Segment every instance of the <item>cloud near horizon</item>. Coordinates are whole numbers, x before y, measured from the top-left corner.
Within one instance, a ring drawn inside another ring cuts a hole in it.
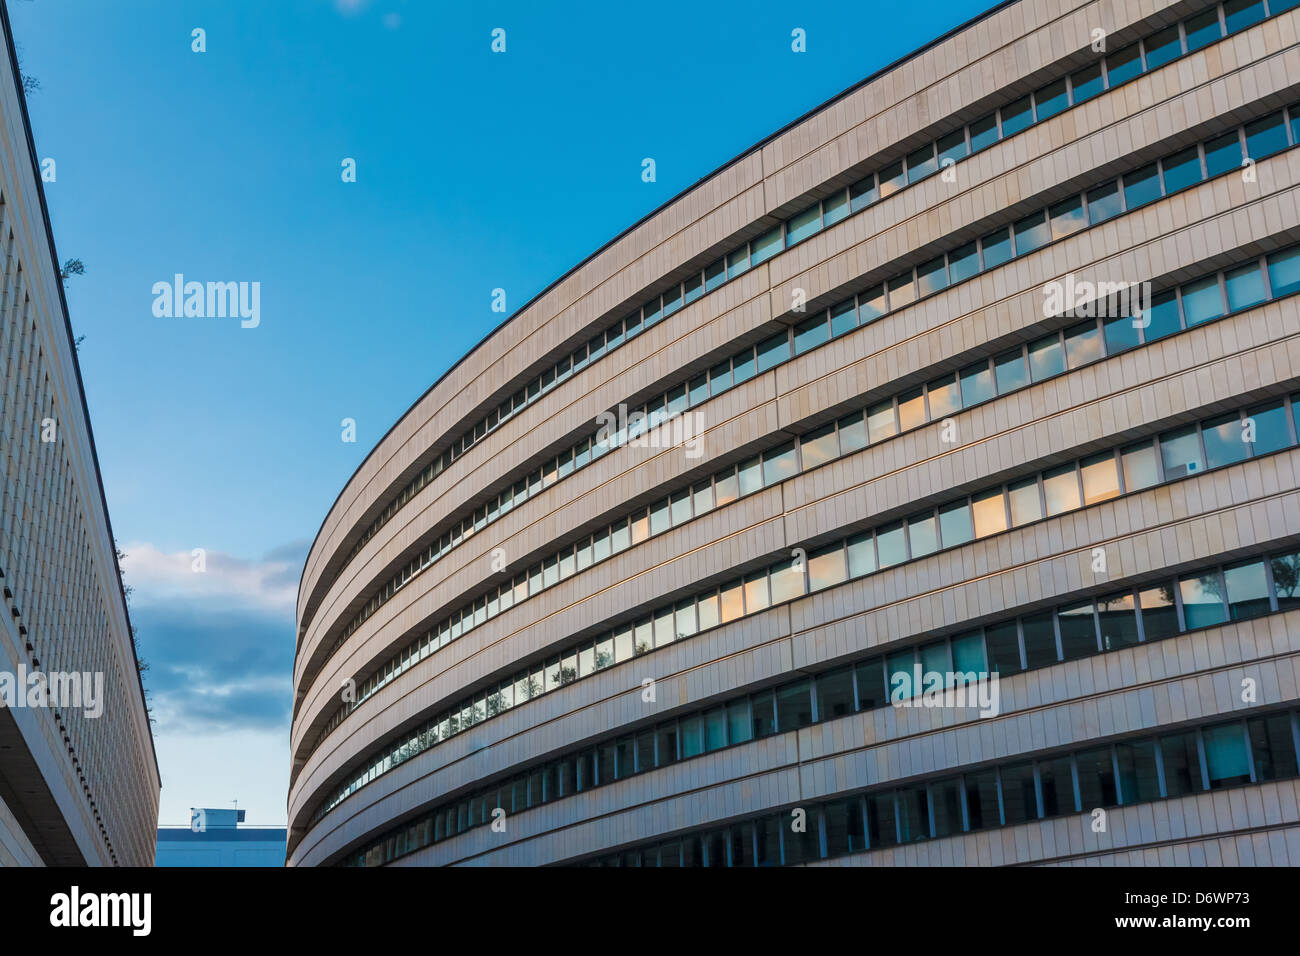
[[[205,733],[239,729],[289,729],[297,584],[309,542],[285,544],[256,561],[210,550],[204,555],[206,570],[195,572],[192,552],[167,553],[145,542],[124,544],[123,577],[132,588],[131,613],[141,654],[151,665],[144,682],[151,695],[158,734]]]

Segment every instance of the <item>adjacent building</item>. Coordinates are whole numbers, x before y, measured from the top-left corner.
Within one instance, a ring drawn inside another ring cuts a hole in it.
[[[1300,11],[1295,0],[1019,0],[991,10],[797,120],[630,228],[521,309],[439,380],[376,446],[331,507],[307,560],[299,592],[288,848],[290,865],[1300,864],[1300,444]]]
[[[0,863],[12,865],[147,866],[153,863],[160,780],[151,732],[82,383],[7,14],[0,5],[6,55],[0,61],[0,584],[4,592],[0,621]]]
[[[157,835],[157,853],[155,865],[161,867],[280,867],[284,865],[286,829],[282,827],[241,826],[246,821],[246,811],[232,808],[192,808],[190,826],[159,827]]]

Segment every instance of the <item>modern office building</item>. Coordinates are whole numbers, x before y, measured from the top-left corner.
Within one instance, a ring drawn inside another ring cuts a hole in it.
[[[466,355],[395,424],[341,492],[312,547],[301,581],[289,803],[289,862],[295,865],[1300,864],[1300,580],[1300,11],[1295,0],[1022,0],[997,7],[807,114],[645,218],[547,289]],[[969,674],[986,701],[932,692]]]
[[[160,779],[77,358],[6,9],[0,7],[6,54],[0,64],[0,581],[4,597],[0,630],[0,865],[149,865],[153,864]]]
[[[187,826],[159,827],[157,835],[157,852],[155,865],[159,867],[280,867],[284,865],[286,828],[270,826],[241,826],[246,821],[246,811],[232,808],[191,808],[191,823]]]

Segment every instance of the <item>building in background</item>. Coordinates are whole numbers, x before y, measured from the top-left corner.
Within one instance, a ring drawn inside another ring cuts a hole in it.
[[[1001,5],[799,119],[636,224],[521,309],[439,380],[383,438],[339,495],[310,550],[299,593],[288,847],[290,865],[586,864],[647,866],[807,864],[1300,864],[1297,703],[1300,628],[1300,13],[1294,0],[1022,0]],[[938,694],[962,675],[978,680],[978,702]],[[726,98],[703,90],[698,115],[716,123]]]
[[[4,609],[0,617],[0,770],[0,865],[152,865],[161,780],[74,345],[6,10],[0,7],[6,55],[0,59],[0,348],[0,575]],[[37,674],[48,680],[49,695],[40,693]]]
[[[283,867],[285,856],[286,829],[282,827],[245,827],[245,810],[213,808],[191,808],[191,826],[158,828],[156,867]]]

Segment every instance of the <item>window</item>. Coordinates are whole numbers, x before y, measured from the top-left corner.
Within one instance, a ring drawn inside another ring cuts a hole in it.
[[[926,386],[931,420],[939,420],[962,409],[958,383],[955,375],[950,374],[946,377],[931,382]]]
[[[900,423],[900,430],[904,431],[923,425],[926,420],[924,390],[919,387],[899,395],[898,411]]]
[[[1066,353],[1069,367],[1073,369],[1102,358],[1100,333],[1096,321],[1090,321],[1066,330],[1064,334]]]
[[[787,224],[786,235],[786,246],[792,246],[821,230],[821,216],[820,203],[815,203],[814,205],[791,218]]]
[[[1078,753],[1075,758],[1078,776],[1082,812],[1088,812],[1094,808],[1116,806],[1119,802],[1119,798],[1111,750],[1108,746]]]
[[[853,678],[852,669],[846,667],[820,675],[816,679],[817,705],[817,719],[822,721],[836,718],[852,713],[854,709]]]
[[[949,277],[951,282],[956,283],[966,280],[979,272],[979,261],[978,248],[976,242],[970,242],[949,253]]]
[[[1162,161],[1165,191],[1170,194],[1201,182],[1202,178],[1201,161],[1197,147],[1193,146],[1166,158]]]
[[[1263,0],[1225,0],[1224,6],[1224,15],[1228,33],[1232,34],[1262,20],[1265,15]]]
[[[855,328],[857,324],[857,316],[854,302],[850,300],[830,308],[831,336],[840,336]]]
[[[1112,452],[1105,452],[1083,460],[1080,468],[1083,487],[1083,501],[1085,505],[1090,505],[1119,496],[1119,483],[1115,457]]]
[[[944,506],[939,509],[939,521],[942,546],[948,548],[968,542],[974,538],[971,510],[965,501]]]
[[[762,469],[764,485],[771,485],[795,475],[798,471],[798,462],[793,441],[776,449],[764,453]]]
[[[971,507],[976,537],[984,537],[1006,530],[1006,521],[1005,504],[1000,489],[972,497]]]
[[[960,128],[941,138],[937,142],[937,150],[938,164],[942,167],[947,160],[958,161],[966,156],[966,143],[964,131]]]
[[[1268,257],[1269,278],[1272,293],[1276,298],[1300,290],[1300,246],[1276,253]]]
[[[1063,351],[1059,336],[1052,334],[1029,344],[1028,351],[1031,376],[1035,382],[1041,381],[1064,372],[1065,368]]]
[[[812,723],[811,698],[811,689],[808,680],[803,680],[776,689],[777,731],[783,732],[808,726]]]
[[[1026,128],[1034,122],[1030,97],[1026,96],[1002,108],[1001,113],[1002,137],[1008,137]]]
[[[876,571],[876,564],[874,542],[872,535],[868,533],[856,535],[848,539],[847,546],[849,569],[848,573],[852,577],[858,577]]]
[[[1074,103],[1079,104],[1099,94],[1104,88],[1101,66],[1099,63],[1085,68],[1070,76]]]
[[[1279,112],[1246,125],[1245,132],[1248,156],[1254,160],[1259,160],[1288,148],[1288,139],[1283,114]]]
[[[1247,722],[1247,730],[1250,739],[1257,779],[1261,782],[1296,777],[1300,770],[1297,765],[1296,747],[1291,732],[1291,717],[1286,714],[1275,714],[1270,716],[1250,718]]]
[[[752,264],[756,265],[772,257],[782,250],[782,228],[778,225],[764,234],[751,241]]]
[[[1200,444],[1196,426],[1191,426],[1166,433],[1160,437],[1161,455],[1165,480],[1172,480],[1204,470],[1204,462],[1201,456]]]
[[[873,176],[857,183],[850,187],[849,193],[850,211],[854,213],[877,201],[879,197]]]
[[[1040,211],[1019,221],[1014,225],[1015,241],[1015,252],[1016,256],[1022,256],[1039,248],[1051,240],[1051,232],[1044,212]]]
[[[867,424],[870,442],[874,443],[892,436],[898,432],[892,402],[883,402],[867,409]]]
[[[1009,261],[1012,257],[1010,234],[1008,229],[1004,228],[981,238],[981,246],[984,269],[989,269]]]
[[[1123,176],[1126,209],[1131,210],[1161,197],[1161,186],[1157,165],[1153,163]]]
[[[975,153],[998,141],[999,137],[997,118],[996,114],[991,114],[970,124],[969,128],[971,153]]]
[[[1078,194],[1051,207],[1048,212],[1051,226],[1051,239],[1059,239],[1083,228],[1088,225],[1083,212],[1083,200]]]
[[[1138,592],[1138,598],[1145,641],[1156,641],[1179,634],[1179,626],[1173,590],[1169,585],[1162,585]]]
[[[1185,30],[1188,52],[1194,51],[1210,44],[1221,38],[1222,33],[1218,17],[1218,11],[1216,7],[1185,21]]]
[[[1158,483],[1159,477],[1154,444],[1149,440],[1123,448],[1120,452],[1124,478],[1125,489],[1130,492],[1153,486]]]
[[[1272,576],[1280,610],[1289,610],[1300,606],[1300,552],[1277,555],[1270,560]]]
[[[900,161],[887,167],[879,172],[879,191],[881,198],[888,197],[903,188],[906,184],[902,162]]]
[[[1020,672],[1024,669],[1022,665],[1017,626],[1014,622],[1009,622],[985,628],[985,643],[990,671],[1006,677]]]
[[[1243,428],[1243,438],[1254,438],[1249,444],[1252,455],[1263,455],[1291,446],[1290,428],[1284,403],[1279,401],[1269,405],[1247,411],[1246,424]]]
[[[1067,661],[1099,653],[1096,625],[1091,600],[1079,605],[1061,608],[1058,612],[1058,621],[1063,659]]]
[[[859,709],[868,710],[884,705],[887,700],[883,658],[873,658],[855,665]]]
[[[1029,478],[1008,485],[1008,497],[1011,510],[1011,524],[1016,527],[1038,520],[1043,517],[1037,478]]]
[[[867,445],[865,421],[863,413],[857,413],[840,419],[837,424],[839,429],[840,453],[846,455]]]
[[[885,290],[883,285],[878,285],[858,295],[858,305],[860,316],[860,323],[865,325],[885,314],[886,310]]]
[[[1119,770],[1120,799],[1125,804],[1151,801],[1160,798],[1155,742],[1151,740],[1130,741],[1116,744],[1115,755]]]
[[[1154,69],[1181,56],[1182,50],[1178,27],[1175,25],[1147,38],[1144,43],[1146,54],[1147,69]]]
[[[1078,509],[1081,505],[1079,482],[1074,463],[1044,472],[1043,479],[1044,494],[1048,517]]]
[[[783,331],[759,343],[757,347],[757,372],[764,372],[776,366],[790,357],[788,333]]]
[[[907,171],[909,183],[914,183],[935,173],[937,169],[937,163],[933,142],[907,155]]]
[[[1200,761],[1195,732],[1163,736],[1159,739],[1163,765],[1166,794],[1170,799],[1191,793],[1203,791],[1204,787],[1202,782]]]
[[[1046,612],[1025,616],[1021,622],[1025,655],[1028,667],[1032,668],[1050,665],[1058,660],[1055,625],[1053,612]]]
[[[963,775],[963,779],[968,817],[971,831],[1000,825],[1000,819],[996,770],[986,770]]]
[[[898,522],[884,527],[877,530],[876,537],[879,566],[884,568],[907,561],[907,544],[902,523]]]
[[[804,574],[802,567],[796,567],[796,561],[792,560],[787,563],[783,563],[770,569],[770,584],[772,592],[772,603],[776,604],[791,600],[801,596],[805,593]]]
[[[749,266],[748,252],[747,247],[744,247],[731,253],[727,257],[727,278],[734,278],[747,270]]]
[[[917,296],[924,296],[943,289],[948,285],[947,271],[944,259],[942,256],[917,266]]]
[[[826,807],[823,813],[825,823],[827,851],[829,856],[833,856],[861,852],[866,848],[864,824],[860,800],[855,798],[833,803]]]
[[[1106,321],[1103,326],[1103,335],[1106,353],[1111,356],[1122,351],[1136,347],[1141,344],[1139,330],[1132,317],[1126,315]]]
[[[745,600],[745,608],[746,614],[751,614],[768,607],[770,603],[767,575],[767,571],[759,571],[746,576],[744,580]]]
[[[1176,295],[1172,289],[1158,294],[1152,297],[1148,315],[1144,317],[1145,322],[1144,333],[1147,343],[1182,330],[1182,325]]]
[[[916,295],[911,273],[910,272],[888,281],[888,305],[891,310],[901,308],[915,300]]]
[[[1087,194],[1087,203],[1090,223],[1095,224],[1119,214],[1123,211],[1123,205],[1119,190],[1119,184],[1117,180],[1090,190]]]
[[[1216,274],[1184,285],[1181,289],[1182,304],[1188,327],[1220,317],[1224,314],[1223,300]]]
[[[1229,724],[1208,728],[1203,733],[1207,769],[1210,788],[1215,789],[1250,782],[1249,759],[1246,748],[1246,739],[1242,726],[1238,721]]]
[[[1214,468],[1231,464],[1245,459],[1249,453],[1249,446],[1244,439],[1247,434],[1239,415],[1234,413],[1207,421],[1201,426],[1208,467]]]
[[[1231,620],[1245,620],[1269,613],[1271,609],[1268,585],[1264,563],[1257,561],[1224,569],[1224,577]]]
[[[898,837],[894,806],[894,798],[892,794],[871,794],[866,797],[866,813],[869,844],[874,848],[885,848],[898,844]]]
[[[934,513],[930,512],[912,517],[907,520],[908,539],[912,558],[918,558],[932,553],[938,550],[939,546],[937,532],[937,520]]]
[[[839,543],[813,551],[808,557],[809,590],[814,591],[834,586],[847,580],[843,547]]]
[[[1035,792],[1034,775],[1032,763],[1024,762],[1003,767],[999,771],[1002,789],[1005,824],[1009,825],[1020,824],[1039,817]]]
[[[849,213],[849,200],[846,192],[842,189],[823,200],[823,227],[827,227],[847,217]]]
[[[1067,90],[1066,80],[1063,78],[1035,92],[1034,97],[1036,119],[1040,122],[1067,109],[1070,105]]]
[[[733,357],[732,363],[734,383],[738,384],[747,381],[755,375],[755,359],[752,350],[747,350],[742,353]]]
[[[1107,73],[1110,87],[1113,87],[1123,83],[1143,72],[1140,49],[1138,43],[1111,55],[1106,60]]]
[[[1207,173],[1210,178],[1241,168],[1243,158],[1238,133],[1234,130],[1205,143],[1205,153]]]
[[[1179,588],[1187,628],[1192,629],[1223,624],[1227,619],[1227,614],[1224,606],[1222,582],[1216,570],[1184,577],[1179,580]]]
[[[1136,612],[1136,604],[1133,594],[1129,592],[1121,592],[1116,594],[1099,597],[1097,601],[1098,618],[1103,649],[1109,651],[1138,644],[1139,636]]]
[[[1078,812],[1075,804],[1072,763],[1069,755],[1038,761],[1038,771],[1042,800],[1044,818],[1049,818],[1063,814]]]
[[[1244,309],[1264,301],[1267,297],[1261,272],[1257,263],[1254,263],[1225,272],[1225,285],[1227,293],[1229,312]]]
[[[833,423],[806,434],[801,440],[800,447],[804,469],[809,469],[817,466],[838,456],[835,425]]]
[[[960,380],[963,406],[968,408],[991,399],[996,395],[992,370],[988,362],[985,361],[965,368],[960,373]]]

